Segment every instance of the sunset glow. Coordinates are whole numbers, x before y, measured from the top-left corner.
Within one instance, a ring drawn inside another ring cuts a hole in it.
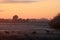
[[[8,2],[10,3],[5,3],[5,0],[1,0],[3,1],[0,1],[1,2],[3,3],[0,3],[0,18],[12,18],[13,15],[18,15],[20,19],[21,18],[30,18],[28,19],[33,18],[38,18],[36,19],[40,18],[38,19],[42,18],[46,18],[50,19],[54,17],[56,15],[58,15],[56,14],[60,12],[60,0],[44,0],[37,2],[27,2],[29,3],[25,2],[20,2],[18,3],[14,2],[12,3]]]

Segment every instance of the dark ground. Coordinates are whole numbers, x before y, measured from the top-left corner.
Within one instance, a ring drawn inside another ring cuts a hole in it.
[[[0,36],[0,40],[60,40],[60,36],[34,36],[30,35],[30,36],[26,34],[24,34],[24,36],[17,35],[5,36],[7,35],[3,36]]]

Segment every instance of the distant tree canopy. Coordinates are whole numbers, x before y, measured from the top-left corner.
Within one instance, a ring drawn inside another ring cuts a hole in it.
[[[58,15],[53,18],[50,22],[50,24],[51,28],[60,29],[60,12]]]
[[[16,15],[14,15],[13,18],[13,20],[18,20],[18,16]]]

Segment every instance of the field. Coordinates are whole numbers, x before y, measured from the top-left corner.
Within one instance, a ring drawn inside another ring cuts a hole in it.
[[[16,23],[11,24],[7,23],[9,24],[4,23],[3,26],[1,22],[0,27],[0,40],[46,40],[44,39],[49,40],[58,40],[60,37],[60,31],[53,29],[49,28],[49,26],[47,26],[47,27],[42,25],[42,26],[37,25],[33,24],[25,23],[14,24]]]

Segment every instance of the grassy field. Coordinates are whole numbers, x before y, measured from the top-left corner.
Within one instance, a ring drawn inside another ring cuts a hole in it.
[[[41,25],[43,26],[39,25],[41,26],[37,25],[33,24],[35,25],[31,24],[25,23],[20,23],[18,24],[2,24],[4,25],[0,24],[0,40],[56,40],[60,39],[60,31],[55,30],[48,27]]]
[[[0,40],[59,40],[60,38],[60,34],[56,34],[58,35],[55,34],[52,34],[42,33],[30,32],[32,33],[27,32],[15,31],[0,31]]]

